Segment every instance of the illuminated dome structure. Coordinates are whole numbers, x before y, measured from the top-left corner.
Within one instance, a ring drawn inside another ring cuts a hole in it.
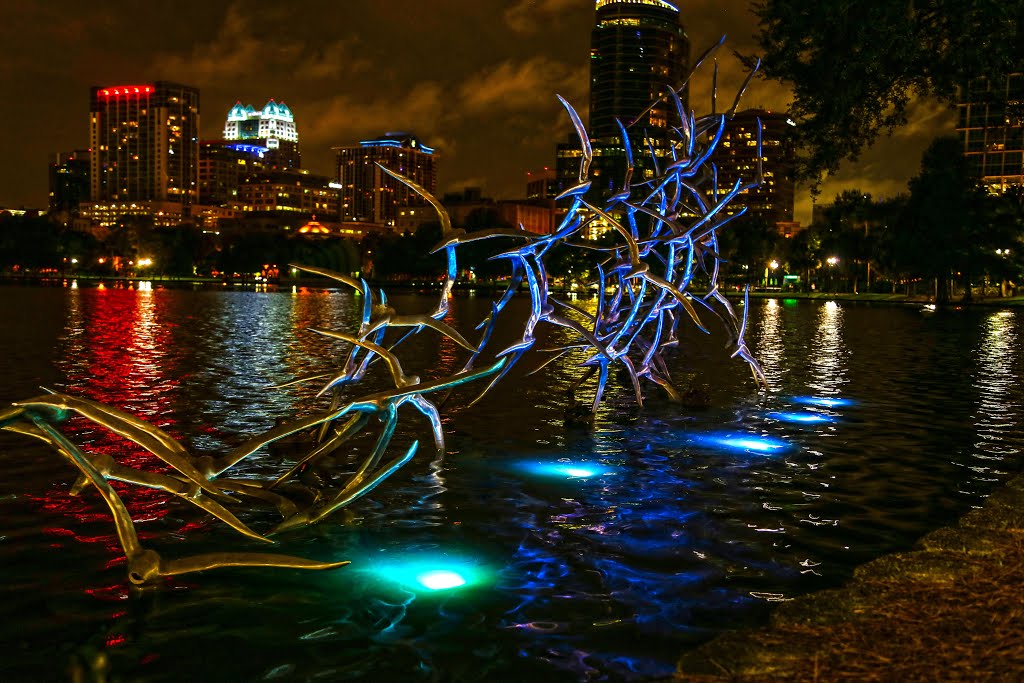
[[[262,109],[257,110],[251,105],[243,105],[239,100],[229,111],[224,130],[224,140],[229,141],[240,141],[268,150],[263,156],[265,161],[279,168],[300,168],[299,139],[294,116],[290,108],[284,103],[270,99]]]
[[[326,235],[330,233],[330,229],[318,222],[314,216],[311,220],[299,229],[297,233],[304,234]]]

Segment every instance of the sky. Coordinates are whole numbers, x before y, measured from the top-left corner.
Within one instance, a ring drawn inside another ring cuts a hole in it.
[[[296,2],[189,0],[151,0],[145,4],[123,0],[22,2],[0,0],[5,20],[0,27],[0,84],[6,96],[0,114],[5,139],[0,164],[0,207],[46,207],[48,154],[88,147],[89,86],[145,83],[165,79],[196,86],[201,89],[201,138],[219,138],[229,109],[237,100],[259,108],[270,98],[286,102],[295,114],[305,169],[334,176],[332,146],[347,145],[387,131],[410,131],[441,152],[439,191],[475,186],[497,199],[524,196],[527,171],[554,165],[554,147],[572,128],[555,95],[560,93],[578,109],[586,122],[590,30],[594,13],[592,0],[303,0]],[[952,132],[953,115],[944,106],[928,101],[913,104],[910,123],[891,137],[882,138],[857,163],[847,163],[824,187],[819,202],[827,202],[844,188],[857,188],[878,197],[899,193],[918,170],[921,152],[936,135]],[[755,54],[756,23],[745,0],[683,0],[679,3],[694,57],[724,34],[728,38],[720,56],[719,100],[728,102],[745,75],[733,52]],[[773,82],[754,81],[741,104],[785,111],[790,99],[788,89]],[[710,107],[710,70],[705,70],[691,89],[690,104],[699,116]],[[811,210],[810,192],[798,189],[796,219],[807,225]]]

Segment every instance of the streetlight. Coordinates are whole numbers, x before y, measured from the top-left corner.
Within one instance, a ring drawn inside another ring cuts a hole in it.
[[[839,262],[839,258],[835,256],[829,256],[826,260],[829,266],[830,283],[834,293],[837,289],[834,277],[834,268]]]
[[[765,286],[768,287],[772,285],[774,281],[774,272],[778,269],[780,265],[776,259],[772,259],[769,263],[766,269],[764,274]]]

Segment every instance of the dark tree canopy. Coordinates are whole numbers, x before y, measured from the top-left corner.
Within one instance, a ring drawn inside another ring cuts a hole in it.
[[[854,159],[882,133],[887,133],[907,122],[907,106],[913,97],[931,96],[953,103],[958,87],[976,77],[1004,78],[1007,73],[1024,69],[1024,0],[766,0],[754,0],[753,9],[759,20],[759,42],[764,59],[763,76],[793,86],[794,98],[790,113],[799,124],[797,133],[801,151],[798,163],[798,176],[817,181],[824,173],[835,172],[843,159]]]

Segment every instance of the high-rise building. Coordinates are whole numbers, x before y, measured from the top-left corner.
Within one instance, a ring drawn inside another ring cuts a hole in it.
[[[680,87],[688,72],[690,46],[677,7],[662,0],[596,0],[595,21],[591,36],[589,134],[593,141],[594,159],[591,169],[594,180],[594,192],[604,196],[616,191],[623,181],[627,165],[625,149],[617,119],[627,126],[639,178],[653,173],[648,157],[647,140],[657,156],[667,155],[675,105],[669,100],[659,102],[647,111],[652,102],[672,88]],[[560,184],[568,186],[578,171],[578,142],[571,138],[569,144],[559,145],[558,174]],[[685,105],[688,97],[684,90],[681,96]]]
[[[77,214],[80,204],[89,201],[90,185],[90,154],[88,150],[77,150],[67,153],[56,153],[51,155],[49,165],[49,213],[65,213],[69,215]]]
[[[975,79],[960,90],[957,107],[958,111],[957,129],[964,153],[983,183],[990,191],[1000,192],[1011,186],[1024,185],[1024,73],[1016,72],[997,82],[984,78]]]
[[[240,141],[264,148],[263,159],[266,164],[281,169],[296,169],[301,167],[298,132],[293,112],[284,102],[278,103],[271,99],[262,109],[256,110],[250,105],[243,105],[239,100],[229,112],[224,130],[224,139],[228,141]]]
[[[315,217],[325,221],[337,221],[339,213],[340,190],[328,177],[315,175],[301,170],[279,170],[259,172],[244,179],[238,186],[236,198],[231,205],[243,215],[254,214],[301,215],[308,218]]]
[[[559,192],[555,169],[548,167],[544,167],[541,171],[531,172],[527,172],[526,197],[529,200],[552,200]]]
[[[384,172],[378,164],[409,178],[433,194],[437,185],[437,159],[434,149],[422,144],[414,134],[393,131],[375,139],[361,141],[358,146],[337,147],[337,180],[342,192],[341,208],[343,220],[368,222],[395,227],[400,207],[425,206],[426,202],[413,190]]]
[[[638,139],[642,139],[645,130],[653,136],[664,138],[674,115],[674,104],[669,101],[662,102],[638,119],[647,107],[670,87],[679,87],[688,72],[689,41],[682,24],[678,7],[662,0],[596,0],[595,24],[591,35],[591,76],[589,131],[593,138],[612,139],[620,137],[620,131],[614,119],[619,118],[625,124],[633,124]]]
[[[196,88],[164,81],[158,81],[153,84],[93,87],[91,91],[90,113],[91,149],[90,184],[91,216],[113,216],[123,208],[124,212],[160,216],[160,222],[173,222],[187,216],[189,207],[198,200],[199,92]]]
[[[712,159],[718,169],[718,187],[720,192],[726,192],[738,182],[746,184],[756,179],[758,171],[758,125],[761,130],[761,156],[762,182],[756,187],[743,192],[725,207],[725,215],[731,215],[745,207],[749,218],[765,221],[782,229],[793,221],[795,190],[793,175],[794,161],[793,131],[795,125],[788,115],[759,109],[749,109],[736,113],[729,121]]]
[[[227,206],[232,204],[238,195],[238,187],[244,179],[262,170],[268,169],[264,159],[268,148],[245,143],[220,141],[201,141],[200,148],[199,175],[199,189],[200,203],[207,206]]]

